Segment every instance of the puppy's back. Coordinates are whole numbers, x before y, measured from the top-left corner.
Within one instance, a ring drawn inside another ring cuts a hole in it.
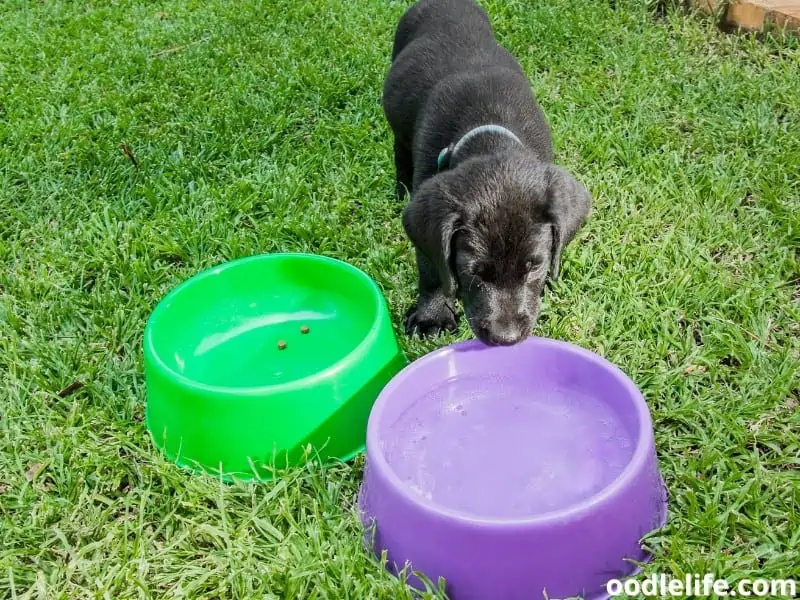
[[[429,34],[450,39],[457,39],[465,33],[475,35],[485,40],[495,38],[487,12],[473,0],[422,0],[407,10],[401,18],[395,36],[392,57],[393,62],[401,51],[413,40]]]
[[[409,144],[421,110],[437,86],[458,87],[457,78],[492,69],[506,69],[514,72],[528,86],[524,73],[514,57],[498,44],[487,13],[473,0],[422,0],[406,11],[400,21],[395,36],[392,65],[383,90],[384,111],[396,137]]]

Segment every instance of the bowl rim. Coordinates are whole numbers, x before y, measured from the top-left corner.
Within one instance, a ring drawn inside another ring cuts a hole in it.
[[[376,282],[362,270],[347,262],[331,257],[310,253],[290,252],[288,253],[264,253],[231,260],[203,270],[181,282],[161,299],[148,317],[142,342],[146,372],[149,365],[159,370],[172,381],[188,389],[216,395],[239,397],[259,396],[265,393],[280,393],[289,392],[321,382],[335,375],[353,361],[348,359],[362,359],[373,345],[388,317],[388,309],[382,292]],[[345,269],[364,281],[372,292],[373,305],[376,316],[368,332],[357,345],[336,362],[321,370],[298,379],[282,383],[256,386],[239,387],[207,384],[183,375],[167,364],[156,349],[153,338],[155,329],[162,313],[173,299],[204,280],[245,264],[266,261],[287,259],[323,263]]]
[[[596,493],[570,506],[526,517],[486,517],[448,508],[415,493],[402,482],[386,459],[381,448],[379,431],[381,422],[390,398],[394,396],[407,379],[416,375],[416,370],[422,365],[452,353],[470,349],[494,350],[477,340],[469,340],[455,343],[434,351],[412,362],[396,375],[382,391],[374,405],[368,422],[366,447],[368,468],[388,482],[389,486],[407,502],[436,517],[466,525],[502,528],[514,528],[562,523],[582,517],[592,512],[593,507],[605,504],[624,491],[651,458],[654,445],[654,435],[652,418],[643,394],[631,379],[618,367],[600,355],[567,341],[535,336],[530,336],[518,346],[533,345],[556,347],[597,365],[607,370],[628,390],[628,397],[635,406],[640,428],[634,451],[627,465],[617,477]]]

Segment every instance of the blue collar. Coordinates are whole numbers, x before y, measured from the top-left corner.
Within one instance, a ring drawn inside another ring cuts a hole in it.
[[[441,172],[449,167],[458,151],[462,149],[465,144],[475,137],[485,134],[491,134],[502,135],[513,140],[521,145],[523,144],[518,137],[510,130],[500,125],[489,124],[476,127],[470,130],[455,143],[442,149],[437,158],[437,169]]]

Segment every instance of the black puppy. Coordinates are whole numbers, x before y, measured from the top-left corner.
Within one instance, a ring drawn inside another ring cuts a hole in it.
[[[564,170],[552,164],[553,153],[549,127],[519,63],[496,41],[487,13],[472,0],[421,0],[402,16],[394,39],[393,62],[384,87],[383,107],[394,133],[398,196],[407,188],[412,199],[403,216],[403,226],[416,248],[420,294],[406,321],[407,332],[425,335],[456,328],[455,297],[460,295],[471,329],[485,344],[512,345],[527,337],[535,324],[547,275],[556,280],[562,249],[572,240],[590,212],[590,193]]]

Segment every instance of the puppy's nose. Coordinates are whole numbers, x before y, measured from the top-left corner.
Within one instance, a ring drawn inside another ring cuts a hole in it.
[[[520,342],[528,335],[517,327],[505,327],[491,326],[476,332],[480,340],[488,345],[497,346],[510,346]]]

